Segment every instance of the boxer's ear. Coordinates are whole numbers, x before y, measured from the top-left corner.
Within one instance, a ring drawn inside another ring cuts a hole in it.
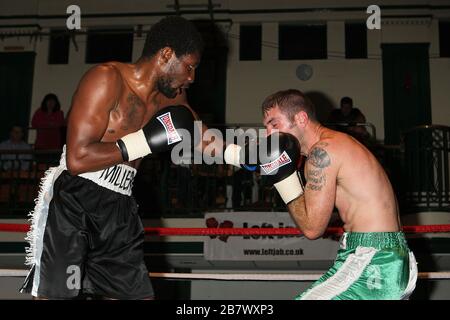
[[[305,127],[309,120],[309,118],[306,112],[304,111],[299,111],[294,117],[295,121],[299,127]]]
[[[165,47],[161,49],[160,48],[159,55],[159,59],[163,64],[167,64],[170,59],[171,59],[174,54],[174,52],[172,48],[170,47]]]

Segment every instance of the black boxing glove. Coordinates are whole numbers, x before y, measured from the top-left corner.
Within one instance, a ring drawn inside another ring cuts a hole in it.
[[[304,193],[304,189],[297,171],[301,158],[299,141],[292,135],[287,133],[276,132],[267,138],[267,159],[265,154],[264,158],[259,166],[261,175],[265,175],[267,178],[268,184],[275,186],[281,197],[286,204],[295,199]],[[278,138],[279,143],[275,144],[271,138]]]
[[[287,133],[277,132],[265,138],[260,139],[259,143],[248,143],[243,146],[231,144],[226,147],[224,153],[224,159],[226,163],[252,171],[258,171],[263,175],[267,176],[268,183],[276,188],[283,200],[286,204],[303,194],[304,190],[297,172],[301,158],[299,141],[292,135]]]
[[[170,150],[181,141],[186,138],[194,139],[194,123],[195,119],[191,111],[184,105],[166,107],[158,111],[146,125],[142,129],[127,135],[118,140],[116,144],[120,150],[124,161],[132,161],[136,159],[141,158],[149,154],[162,152]],[[189,137],[186,136],[189,132]]]

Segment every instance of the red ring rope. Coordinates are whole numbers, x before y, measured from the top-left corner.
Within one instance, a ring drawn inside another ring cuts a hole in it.
[[[296,228],[161,228],[149,227],[144,229],[147,235],[170,236],[201,236],[224,235],[298,235],[302,234],[301,231]],[[403,231],[406,233],[441,233],[450,232],[450,224],[443,224],[439,225],[427,225],[403,226]],[[12,224],[2,223],[0,226],[0,232],[26,232],[30,229],[28,224]],[[343,229],[339,227],[331,227],[326,229],[326,234],[343,234]]]
[[[224,235],[246,235],[244,236],[253,235],[298,235],[302,234],[300,230],[296,228],[145,228],[146,234],[151,235],[167,236],[182,235],[188,235],[192,236],[197,235],[201,236]],[[344,229],[335,227],[333,228],[328,228],[326,232],[329,234],[342,234],[343,230]],[[450,225],[449,228],[450,231]]]

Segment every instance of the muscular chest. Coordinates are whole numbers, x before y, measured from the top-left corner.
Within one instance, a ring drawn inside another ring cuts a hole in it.
[[[117,139],[129,133],[134,132],[142,128],[149,120],[157,110],[156,104],[146,104],[136,95],[134,93],[128,92],[119,99],[110,113],[109,121],[105,136],[110,138]]]

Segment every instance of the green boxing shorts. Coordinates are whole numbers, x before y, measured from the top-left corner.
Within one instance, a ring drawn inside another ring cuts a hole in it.
[[[391,300],[408,299],[415,288],[418,273],[416,260],[413,254],[409,249],[403,232],[373,232],[369,233],[349,232],[343,234],[335,263],[328,271],[307,290],[294,299],[299,300]]]

